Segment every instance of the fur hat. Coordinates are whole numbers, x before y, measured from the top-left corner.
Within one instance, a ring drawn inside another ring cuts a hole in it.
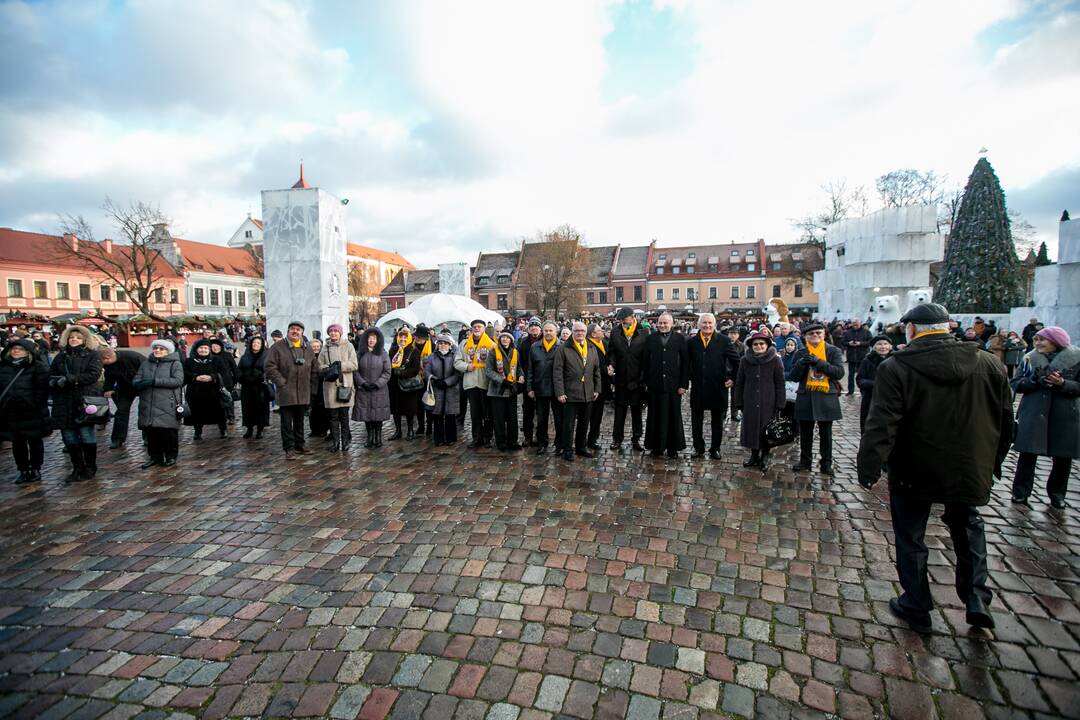
[[[175,345],[171,341],[164,339],[156,339],[151,342],[150,346],[151,350],[157,347],[163,347],[169,354],[175,352]]]
[[[85,327],[77,324],[73,324],[65,328],[61,335],[60,342],[61,348],[67,348],[69,339],[72,334],[78,334],[82,336],[83,340],[83,346],[88,350],[96,350],[100,344],[98,336]]]
[[[338,323],[333,323],[328,326],[326,330],[327,334],[328,334],[336,329],[339,333],[343,333],[343,327]]]

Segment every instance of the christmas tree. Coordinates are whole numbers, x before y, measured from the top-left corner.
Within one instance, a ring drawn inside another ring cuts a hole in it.
[[[1044,266],[1052,264],[1051,260],[1049,259],[1047,247],[1045,242],[1042,242],[1039,247],[1035,261],[1035,266]]]
[[[956,219],[952,227],[942,273],[933,298],[954,313],[1008,313],[1012,307],[1022,305],[1023,297],[1020,267],[1011,235],[1004,194],[992,167],[985,158],[979,158],[967,182]]]

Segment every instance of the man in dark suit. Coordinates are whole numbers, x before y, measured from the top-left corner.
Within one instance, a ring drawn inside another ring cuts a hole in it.
[[[627,411],[630,410],[632,427],[632,448],[640,453],[643,449],[640,443],[643,432],[642,409],[646,401],[644,387],[641,383],[642,360],[649,331],[639,325],[633,310],[629,307],[622,307],[616,316],[620,324],[612,330],[609,345],[609,363],[606,371],[612,383],[615,410],[614,415],[611,449],[621,451]]]
[[[656,324],[657,332],[650,334],[646,341],[642,365],[642,378],[647,390],[648,410],[645,440],[645,446],[656,457],[666,454],[670,457],[677,457],[677,453],[686,447],[681,410],[681,401],[688,388],[690,371],[686,339],[683,334],[672,331],[673,319],[672,314],[664,312],[658,319]]]
[[[542,331],[542,323],[538,317],[532,317],[529,322],[526,333],[521,336],[517,343],[518,355],[522,371],[527,379],[530,374],[531,348],[533,344],[541,339]],[[536,406],[534,397],[526,392],[522,404],[522,430],[524,437],[524,446],[528,447],[533,443],[535,412]]]
[[[690,367],[690,398],[694,457],[702,457],[706,453],[703,426],[705,411],[709,410],[712,433],[709,451],[711,459],[720,459],[720,450],[723,434],[723,424],[728,404],[728,393],[734,382],[740,359],[734,346],[726,336],[716,332],[716,322],[714,314],[706,313],[699,317],[699,332],[688,340],[687,349]]]
[[[527,395],[534,403],[535,411],[535,454],[543,455],[546,451],[548,443],[548,428],[549,416],[554,418],[554,446],[558,452],[562,449],[562,416],[561,407],[555,400],[553,376],[554,358],[559,345],[558,336],[558,325],[553,321],[547,321],[542,327],[542,336],[530,346],[529,368],[526,373]]]
[[[571,338],[556,348],[553,370],[554,395],[563,408],[563,458],[572,461],[575,454],[585,457],[595,457],[594,453],[587,448],[587,435],[589,423],[589,408],[592,401],[596,400],[601,386],[600,365],[597,349],[587,341],[587,329],[583,322],[577,321],[573,324]]]

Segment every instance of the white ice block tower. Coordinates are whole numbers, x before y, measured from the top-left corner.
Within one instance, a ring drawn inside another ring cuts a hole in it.
[[[1061,220],[1059,227],[1058,260],[1056,264],[1036,268],[1034,280],[1034,307],[1018,307],[1011,310],[1010,327],[1017,330],[1024,327],[1033,316],[1046,326],[1060,326],[1068,332],[1074,345],[1080,343],[1080,219]]]
[[[932,206],[907,206],[883,209],[863,217],[843,220],[828,226],[826,233],[825,269],[814,272],[814,287],[819,296],[818,317],[827,320],[835,318],[867,318],[874,298],[880,295],[897,295],[902,309],[908,291],[928,287],[930,283],[930,264],[942,260],[943,240],[937,229],[937,210]]]
[[[348,274],[344,204],[330,192],[306,184],[301,166],[300,179],[291,189],[262,191],[263,244],[267,331],[281,330],[284,334],[290,321],[302,321],[309,339],[316,330],[325,335],[326,326],[335,323],[348,327]]]

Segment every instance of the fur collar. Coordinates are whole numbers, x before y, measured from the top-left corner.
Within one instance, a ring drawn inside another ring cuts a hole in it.
[[[1052,361],[1048,360],[1046,355],[1035,351],[1031,351],[1025,355],[1025,361],[1033,368],[1041,368],[1048,367],[1052,370],[1063,370],[1071,368],[1080,363],[1080,348],[1074,345],[1070,345],[1060,350],[1054,357]]]

